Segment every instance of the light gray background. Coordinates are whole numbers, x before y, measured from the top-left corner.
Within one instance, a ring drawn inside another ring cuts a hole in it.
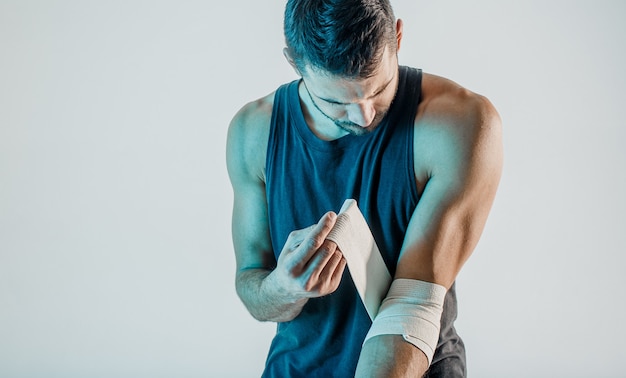
[[[274,325],[257,323],[246,312],[234,292],[234,260],[230,237],[231,192],[224,161],[227,124],[239,107],[296,77],[281,55],[283,1],[1,1],[0,6],[0,377],[254,377],[260,374]],[[626,3],[619,1],[393,1],[397,16],[406,22],[400,61],[449,78],[490,98],[502,115],[505,133],[505,169],[496,203],[479,246],[458,279],[461,312],[457,327],[466,340],[471,377],[626,377],[624,275],[626,244],[625,93],[626,89]]]

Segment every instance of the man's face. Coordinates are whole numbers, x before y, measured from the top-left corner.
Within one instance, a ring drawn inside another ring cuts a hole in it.
[[[394,98],[398,84],[398,64],[396,54],[386,47],[378,68],[373,76],[365,79],[347,79],[331,75],[315,70],[307,70],[303,77],[305,89],[309,94],[314,109],[308,110],[314,120],[320,118],[332,121],[338,127],[347,133],[355,135],[363,135],[373,131],[380,123],[388,111]]]

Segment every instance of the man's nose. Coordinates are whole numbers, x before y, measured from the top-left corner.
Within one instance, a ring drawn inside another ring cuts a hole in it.
[[[376,114],[376,110],[371,102],[360,103],[352,104],[348,111],[348,117],[350,121],[362,127],[367,127],[372,123],[374,119]]]

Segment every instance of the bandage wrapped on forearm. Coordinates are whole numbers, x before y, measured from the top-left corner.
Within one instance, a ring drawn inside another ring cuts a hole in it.
[[[365,341],[375,336],[382,335],[402,335],[404,339],[424,352],[430,365],[438,342],[443,305],[447,289],[440,285],[422,281],[409,279],[395,279],[392,283],[388,293],[380,308],[366,337]]]

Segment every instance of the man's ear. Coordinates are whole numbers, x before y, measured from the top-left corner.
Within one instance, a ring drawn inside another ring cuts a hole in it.
[[[286,46],[283,50],[283,53],[285,57],[288,62],[292,67],[295,71],[297,75],[302,76],[302,75],[300,71],[295,63],[294,59],[291,56],[287,47]]]
[[[400,19],[398,19],[396,23],[396,31],[397,47],[397,51],[399,51],[400,50],[401,42],[403,34],[403,21]]]

